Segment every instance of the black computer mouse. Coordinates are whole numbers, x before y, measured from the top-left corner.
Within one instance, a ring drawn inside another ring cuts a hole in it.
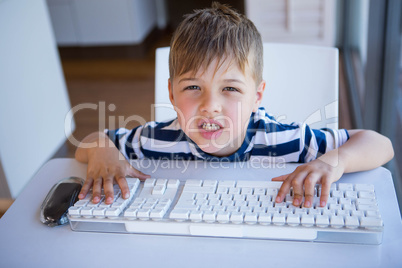
[[[43,202],[41,206],[41,213],[40,217],[42,222],[47,225],[51,227],[68,223],[67,213],[70,206],[74,205],[75,202],[78,201],[78,195],[81,190],[84,180],[80,178],[76,177],[70,177],[61,180],[53,186],[47,195]]]

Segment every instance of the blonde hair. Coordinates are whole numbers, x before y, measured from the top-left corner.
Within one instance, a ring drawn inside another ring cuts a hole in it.
[[[196,10],[191,14],[186,15],[184,19],[180,24],[173,35],[170,46],[169,65],[170,79],[191,71],[196,72],[201,68],[207,68],[212,61],[217,59],[218,63],[217,70],[227,58],[235,61],[244,74],[246,65],[251,67],[253,77],[258,85],[262,80],[263,58],[263,53],[262,42],[260,34],[253,23],[244,16],[227,6],[214,2],[211,8]]]

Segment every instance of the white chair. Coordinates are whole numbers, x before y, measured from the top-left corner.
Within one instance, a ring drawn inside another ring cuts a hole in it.
[[[338,128],[338,50],[335,48],[288,44],[264,43],[264,63],[263,78],[267,84],[261,106],[265,107],[268,112],[276,117],[278,121],[286,123],[297,122],[304,122],[315,128],[321,128],[325,127]],[[161,121],[173,118],[177,116],[169,100],[168,87],[169,70],[168,65],[169,47],[163,47],[156,50],[155,97],[155,121]]]

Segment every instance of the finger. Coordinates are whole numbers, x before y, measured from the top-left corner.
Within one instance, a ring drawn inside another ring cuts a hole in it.
[[[288,175],[279,176],[282,177],[286,176],[286,178],[284,182],[282,184],[278,192],[277,196],[275,200],[275,202],[279,203],[283,201],[287,193],[289,193],[291,186],[291,182],[292,174],[286,174]],[[278,176],[277,178],[279,178]]]
[[[305,199],[304,203],[304,207],[309,208],[312,206],[313,202],[314,195],[316,182],[317,182],[319,178],[318,175],[314,174],[315,173],[311,173],[305,178],[304,183],[304,195]]]
[[[105,203],[108,204],[112,204],[114,199],[113,179],[113,176],[111,175],[106,175],[108,176],[104,176],[103,182],[103,186],[105,197]]]
[[[95,178],[92,188],[93,195],[92,202],[96,204],[99,203],[101,196],[102,182],[102,178],[100,177],[99,176],[96,180]]]
[[[119,186],[121,190],[121,194],[122,198],[126,199],[129,198],[130,194],[127,181],[126,178],[126,172],[123,171],[124,169],[120,167],[119,167],[115,170],[115,174],[114,179]]]
[[[87,178],[84,183],[79,194],[78,198],[81,199],[85,198],[89,191],[92,186],[93,182],[93,179],[91,177],[87,177]]]
[[[332,183],[325,179],[322,179],[321,186],[320,203],[320,205],[321,207],[325,207],[327,203],[329,197],[331,184]]]
[[[303,200],[303,182],[305,178],[306,174],[304,173],[298,173],[294,175],[294,176],[291,183],[293,190],[293,205],[295,206],[299,206],[302,204]]]
[[[127,181],[124,175],[120,174],[115,177],[115,179],[121,190],[122,196],[124,199],[128,199],[130,196],[130,194]]]
[[[284,175],[279,176],[271,179],[273,180],[271,181],[285,181],[289,175],[290,174],[286,174]]]
[[[130,165],[128,163],[127,174],[128,175],[132,177],[137,178],[138,178],[142,181],[144,181],[146,179],[152,177],[149,175],[145,174],[142,172],[134,168]]]

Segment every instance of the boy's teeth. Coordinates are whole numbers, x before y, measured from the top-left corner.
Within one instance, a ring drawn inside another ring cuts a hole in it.
[[[209,123],[203,123],[202,128],[205,130],[209,131],[213,130],[212,131],[220,129],[220,126],[216,124],[212,123],[213,124]]]

